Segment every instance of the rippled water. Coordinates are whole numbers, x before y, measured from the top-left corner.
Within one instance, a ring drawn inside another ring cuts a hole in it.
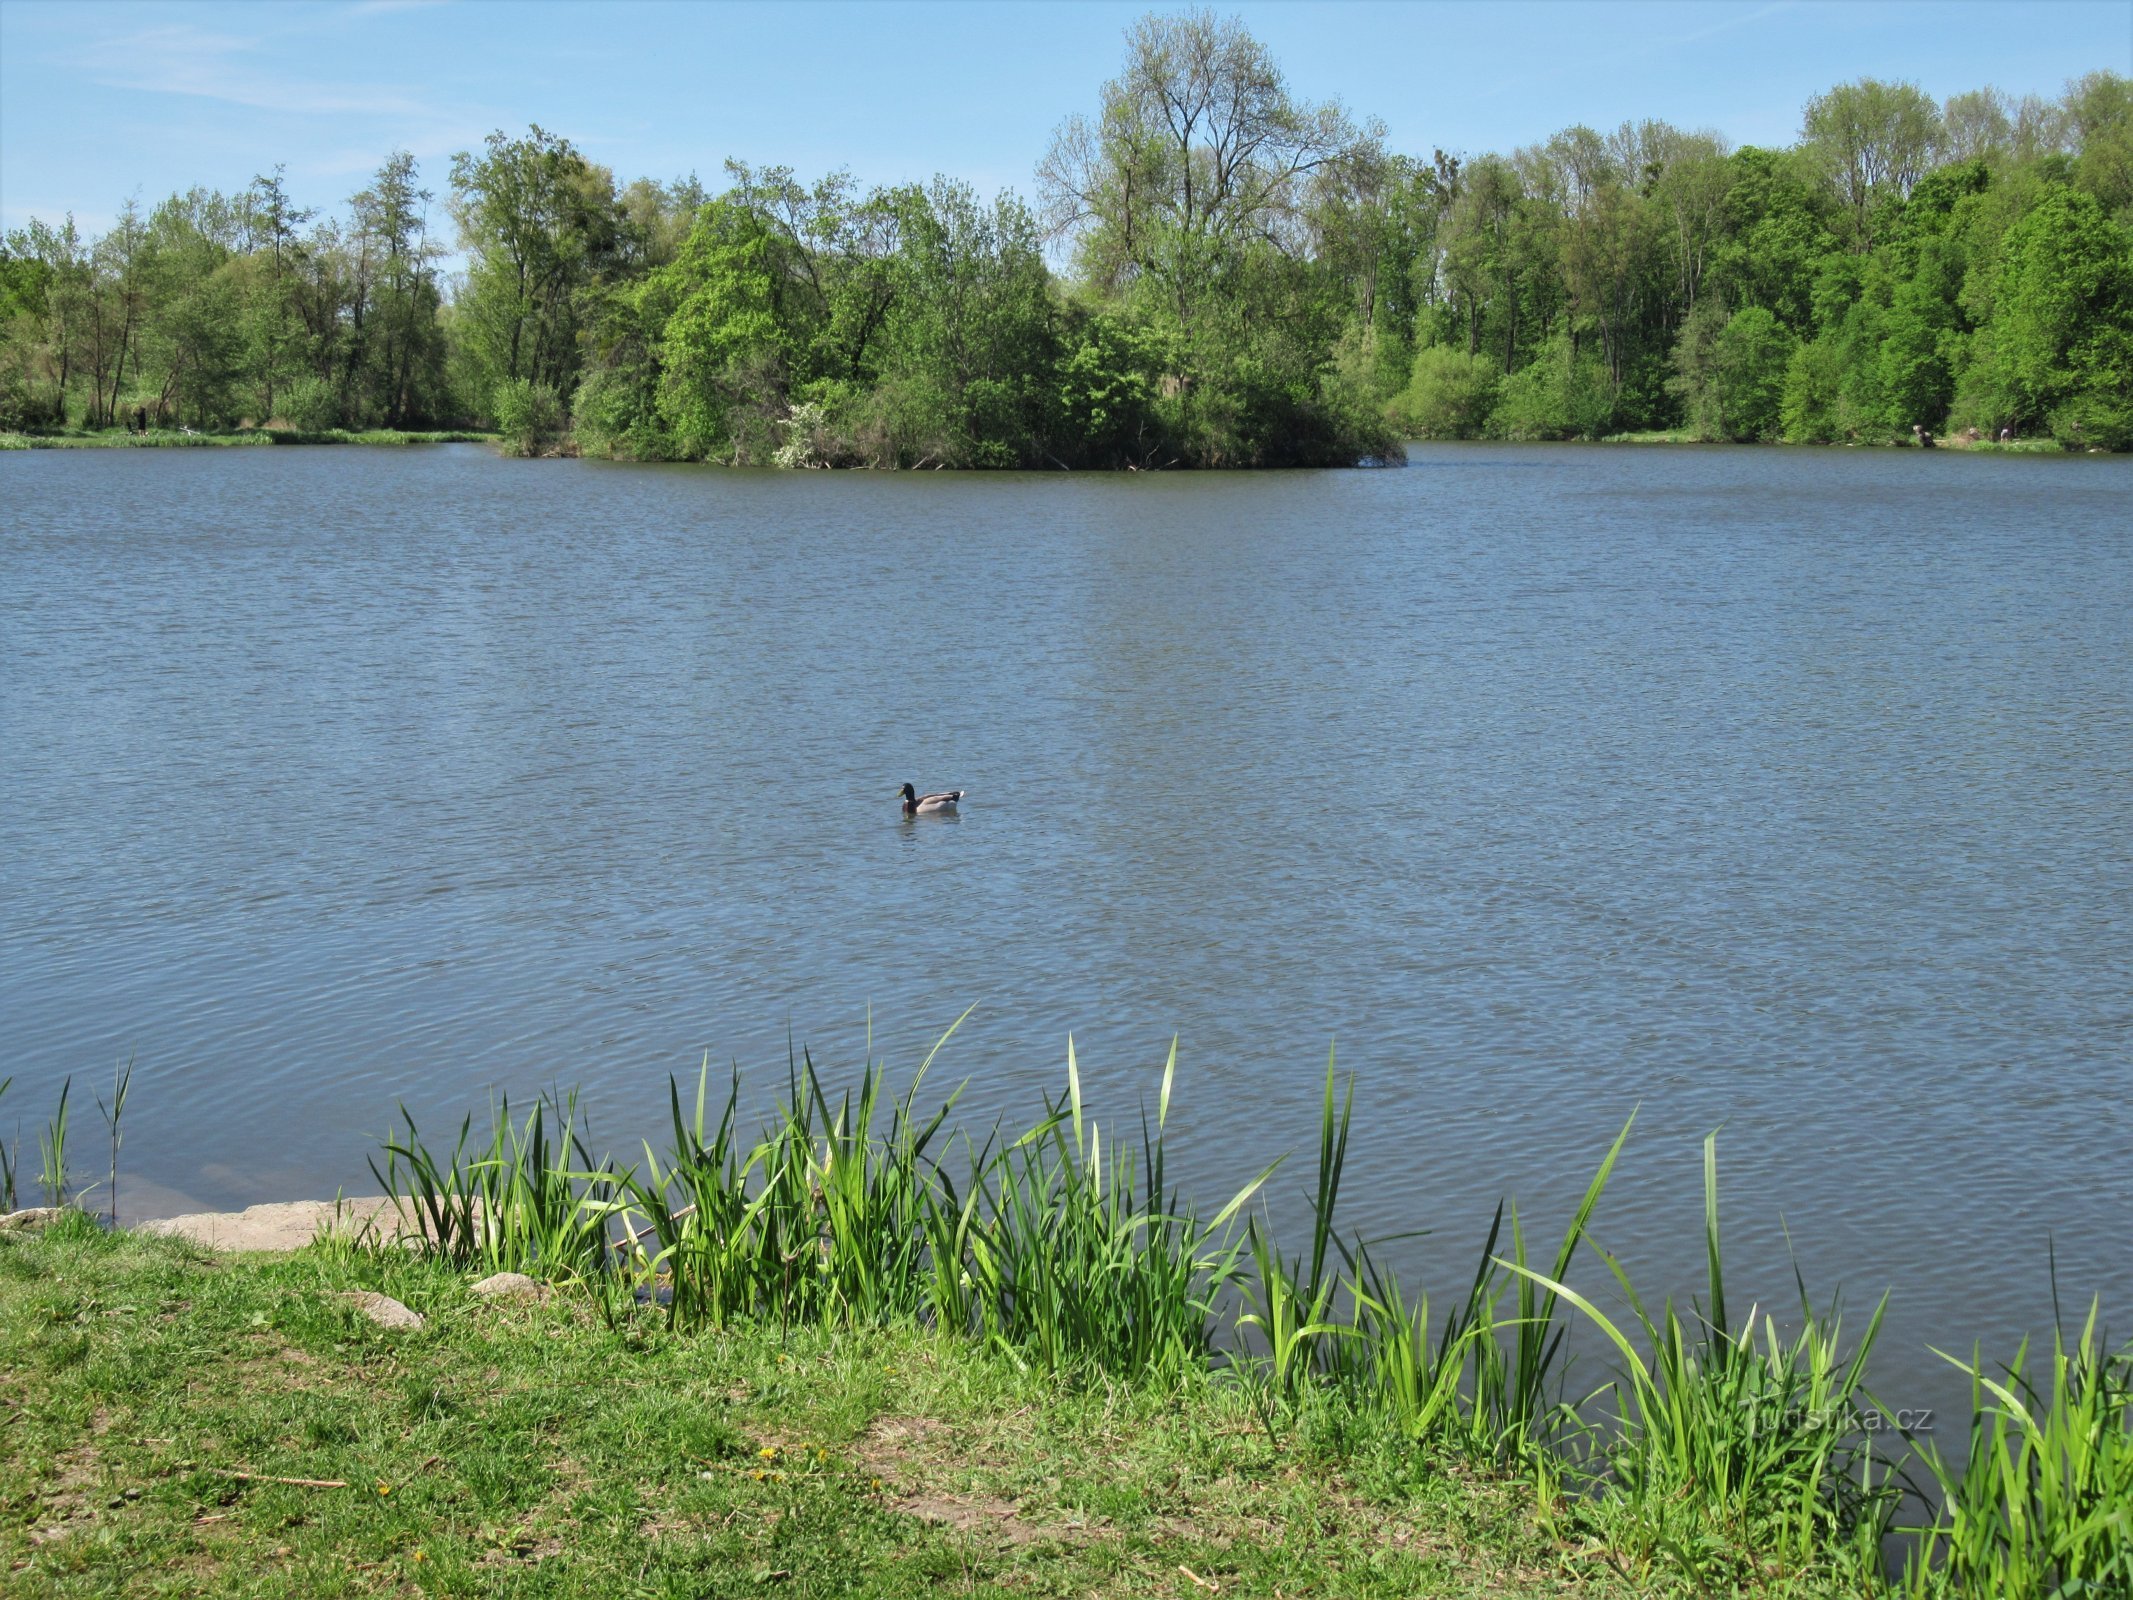
[[[0,455],[0,1075],[16,1074],[0,1125],[34,1130],[62,1078],[140,1063],[125,1162],[141,1213],[371,1188],[364,1155],[402,1100],[429,1120],[554,1082],[580,1083],[618,1145],[654,1128],[667,1073],[737,1058],[764,1093],[782,1083],[788,1033],[837,1070],[874,1048],[904,1066],[969,1003],[979,1007],[937,1067],[985,1117],[1059,1085],[1069,1029],[1096,1098],[1129,1112],[1179,1034],[1182,1155],[1207,1192],[1310,1140],[1329,1041],[1361,1078],[1350,1223],[1438,1231],[1405,1250],[1440,1281],[1465,1272],[1495,1199],[1513,1192],[1549,1232],[1630,1110],[1642,1110],[1599,1230],[1657,1289],[1695,1282],[1701,1136],[1717,1127],[1738,1275],[1767,1298],[1790,1299],[1781,1217],[1816,1288],[1894,1294],[1888,1347],[1899,1368],[1928,1341],[2001,1341],[2048,1318],[2047,1240],[2068,1295],[2133,1317],[2133,462],[1826,451],[1421,447],[1407,471],[1241,476],[790,475],[499,461],[475,446],[419,450],[123,451]],[[966,787],[960,821],[901,822],[893,787]]]

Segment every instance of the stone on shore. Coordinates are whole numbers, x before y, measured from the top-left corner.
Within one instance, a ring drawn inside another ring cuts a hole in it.
[[[28,1232],[39,1231],[59,1221],[66,1213],[66,1207],[32,1207],[0,1215],[0,1232]]]
[[[394,1298],[372,1291],[352,1291],[341,1296],[356,1312],[382,1327],[390,1329],[418,1329],[424,1325],[424,1318]]]
[[[382,1230],[389,1230],[396,1219],[390,1215],[392,1202],[380,1196],[348,1200],[287,1202],[256,1205],[239,1212],[189,1214],[141,1224],[136,1231],[147,1234],[181,1237],[207,1248],[228,1251],[292,1251],[308,1245],[316,1238],[337,1228],[351,1232],[377,1220]]]
[[[519,1272],[499,1272],[471,1285],[471,1292],[477,1297],[485,1299],[545,1298],[546,1289],[538,1280]]]

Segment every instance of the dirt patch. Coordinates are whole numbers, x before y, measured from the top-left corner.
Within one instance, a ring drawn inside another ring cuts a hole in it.
[[[1025,1516],[1019,1500],[976,1489],[948,1493],[940,1480],[967,1477],[973,1468],[981,1469],[989,1463],[961,1447],[952,1426],[925,1416],[878,1417],[850,1450],[855,1468],[879,1481],[886,1504],[893,1510],[986,1542],[1014,1546],[1046,1542],[1076,1542],[1091,1539],[1098,1532],[1086,1524],[1036,1520]]]
[[[852,1447],[852,1459],[862,1469],[887,1479],[912,1462],[954,1454],[954,1431],[948,1424],[922,1416],[878,1417]]]
[[[103,1476],[97,1443],[110,1427],[109,1413],[100,1407],[90,1418],[88,1438],[60,1452],[54,1459],[52,1474],[46,1484],[32,1491],[36,1504],[35,1521],[28,1534],[31,1544],[46,1544],[64,1538],[95,1518],[94,1501],[100,1489]]]

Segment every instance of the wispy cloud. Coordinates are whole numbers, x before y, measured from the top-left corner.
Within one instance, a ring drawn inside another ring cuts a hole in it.
[[[101,45],[91,73],[103,85],[132,91],[187,96],[282,114],[308,116],[368,115],[389,118],[428,118],[435,109],[403,89],[384,85],[340,84],[296,77],[258,62],[259,42],[251,38],[178,25],[148,30]]]

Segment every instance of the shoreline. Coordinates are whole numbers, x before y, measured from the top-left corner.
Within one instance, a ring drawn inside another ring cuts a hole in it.
[[[616,465],[727,467],[712,461],[643,461],[632,457],[581,454],[573,448],[526,453],[505,448],[502,434],[472,430],[341,430],[244,429],[230,432],[191,432],[172,430],[47,433],[0,432],[0,451],[201,448],[350,445],[393,448],[427,444],[476,443],[494,446],[502,456],[518,459],[581,459]],[[1406,447],[1446,445],[1529,446],[1915,451],[1922,447],[1905,439],[1795,442],[1780,440],[1735,441],[1698,438],[1679,430],[1564,439],[1464,438],[1407,440]],[[1974,454],[2075,457],[2123,454],[2096,447],[2068,447],[2048,438],[2007,441],[1938,438],[1923,450]],[[1063,468],[1060,475],[1126,476],[1139,471],[1170,473],[1249,473],[1343,470],[1325,467],[1236,467],[1173,466],[1156,468]],[[939,467],[930,470],[991,476],[1006,472],[1052,476],[1050,470],[1025,468]],[[862,465],[824,468],[731,468],[727,470],[826,470],[835,472],[918,471],[923,468],[889,469]],[[1358,460],[1344,470],[1394,470],[1408,464],[1404,461]]]
[[[218,432],[159,429],[141,433],[119,430],[55,433],[0,432],[0,450],[83,450],[129,448],[238,448],[327,445],[399,446],[440,443],[496,443],[498,434],[466,430],[343,430],[246,429]]]

